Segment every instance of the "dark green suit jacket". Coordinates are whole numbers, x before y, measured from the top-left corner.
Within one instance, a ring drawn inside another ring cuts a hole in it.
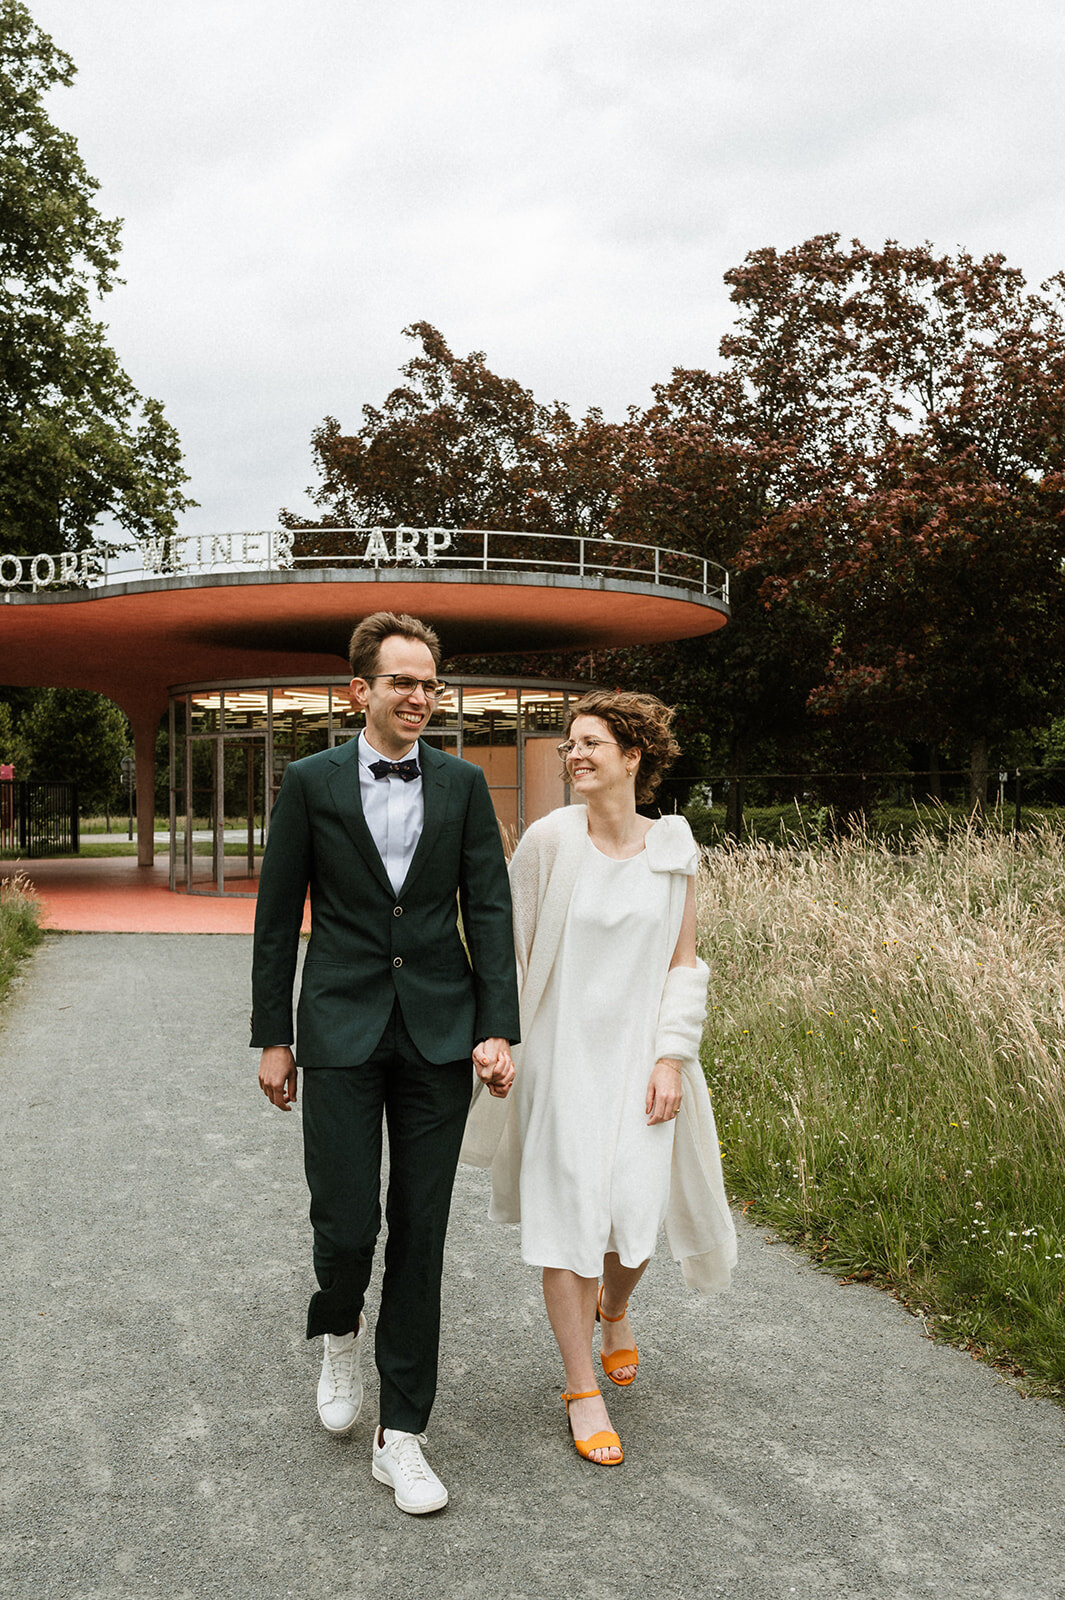
[[[363,815],[355,738],[348,743],[289,764],[273,811],[258,889],[254,939],[252,1046],[292,1044],[292,994],[306,890],[310,887],[312,927],[303,973],[297,1017],[299,1065],[305,1069],[350,1067],[366,1061],[379,1041],[396,999],[413,1042],[428,1060],[441,1063],[465,1058],[480,1037],[520,1037],[509,886],[497,823],[483,772],[419,740],[425,824],[401,892],[394,892]],[[457,929],[459,905],[469,957]]]

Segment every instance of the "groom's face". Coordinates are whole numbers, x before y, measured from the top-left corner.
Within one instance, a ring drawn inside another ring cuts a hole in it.
[[[430,720],[435,705],[419,684],[411,693],[399,694],[394,690],[391,673],[425,681],[436,677],[436,669],[430,649],[420,641],[394,635],[386,638],[381,644],[373,680],[356,678],[351,681],[350,693],[353,709],[365,711],[367,737],[376,750],[391,759],[399,759],[407,754]]]

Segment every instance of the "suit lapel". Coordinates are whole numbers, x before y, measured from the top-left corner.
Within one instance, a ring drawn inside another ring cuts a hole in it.
[[[365,819],[362,806],[358,760],[358,737],[354,736],[330,753],[331,766],[327,779],[329,790],[338,814],[354,844],[369,869],[391,896],[393,891],[381,857]]]
[[[444,818],[449,785],[446,760],[432,745],[423,740],[418,741],[418,757],[422,775],[424,814],[422,832],[400,891],[401,895],[409,890],[432,850]]]

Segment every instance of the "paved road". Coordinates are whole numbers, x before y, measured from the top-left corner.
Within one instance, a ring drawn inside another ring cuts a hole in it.
[[[452,1220],[440,1397],[430,1429],[430,1457],[452,1489],[451,1507],[437,1518],[405,1518],[368,1472],[373,1390],[364,1423],[345,1441],[323,1434],[313,1408],[317,1350],[300,1337],[310,1266],[298,1116],[274,1113],[256,1091],[246,1039],[248,938],[242,936],[50,936],[0,1017],[6,1084],[0,1157],[3,1232],[0,1592],[8,1600],[142,1600],[445,1597],[449,1600],[611,1600],[620,1596],[904,1600],[1059,1600],[1065,1589],[1065,1413],[1046,1402],[1024,1401],[991,1370],[922,1338],[920,1324],[873,1289],[841,1286],[749,1227],[741,1234],[741,1269],[731,1295],[707,1302],[689,1293],[666,1256],[656,1257],[635,1307],[643,1361],[637,1386],[612,1401],[627,1463],[611,1472],[580,1463],[566,1437],[559,1368],[533,1272],[519,1263],[513,1233],[487,1223],[483,1174],[461,1174]]]

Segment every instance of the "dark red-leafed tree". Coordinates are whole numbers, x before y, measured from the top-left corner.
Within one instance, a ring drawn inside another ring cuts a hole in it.
[[[785,252],[759,250],[726,275],[736,309],[735,329],[721,342],[721,371],[678,370],[655,391],[655,403],[637,419],[643,445],[642,472],[630,452],[630,471],[619,484],[609,526],[620,534],[643,528],[648,539],[701,553],[732,571],[732,622],[712,638],[662,648],[658,669],[671,675],[671,695],[680,702],[682,724],[700,728],[725,755],[729,779],[727,827],[737,835],[742,829],[743,780],[752,750],[768,741],[795,766],[809,740],[808,696],[821,680],[831,644],[823,617],[801,592],[763,595],[763,584],[776,573],[752,552],[753,537],[781,507],[822,493],[848,476],[851,459],[866,448],[861,401],[866,381],[854,362],[854,253],[840,249],[837,235],[824,235]],[[652,669],[655,664],[636,655],[628,664],[632,677]]]
[[[1046,714],[1060,692],[1065,658],[1065,543],[1060,474],[1065,423],[1065,346],[1060,279],[1033,295],[1001,257],[935,256],[929,248],[904,249],[890,242],[880,253],[854,247],[850,360],[867,419],[840,479],[773,511],[749,541],[740,563],[761,575],[760,593],[772,606],[802,597],[830,624],[834,644],[823,679],[811,692],[810,707],[842,727],[893,730],[931,746],[963,742],[970,752],[972,803],[984,800],[990,743]]]
[[[612,492],[617,431],[595,411],[577,423],[562,404],[544,405],[516,381],[491,372],[481,351],[458,358],[435,327],[419,321],[404,331],[421,349],[401,370],[406,382],[392,391],[381,407],[364,405],[360,430],[346,435],[335,418],[326,418],[311,438],[320,483],[308,492],[324,514],[316,524],[281,513],[288,526],[316,529],[315,548],[323,549],[320,531],[333,528],[396,524],[571,534],[600,532]]]

